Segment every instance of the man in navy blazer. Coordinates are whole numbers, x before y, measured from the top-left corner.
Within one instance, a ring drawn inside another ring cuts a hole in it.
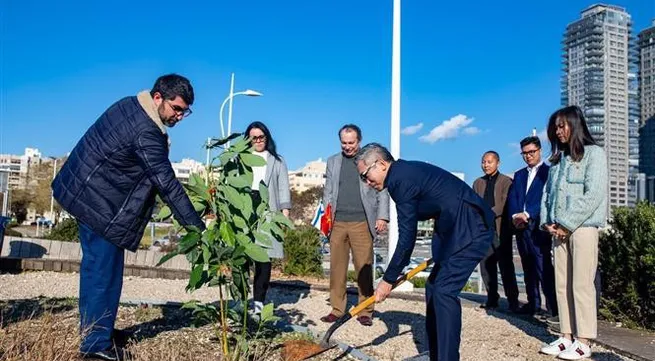
[[[541,311],[541,301],[540,286],[546,298],[546,307],[553,315],[557,315],[557,306],[554,281],[554,270],[551,258],[552,239],[548,233],[539,229],[540,219],[540,207],[544,187],[548,178],[549,168],[541,159],[541,144],[539,138],[535,136],[525,138],[521,142],[521,153],[527,166],[515,173],[514,180],[508,195],[508,213],[511,217],[512,223],[516,231],[517,246],[521,258],[528,303],[519,309],[519,313],[533,314]]]
[[[468,185],[452,174],[440,168],[423,162],[395,160],[386,148],[376,143],[371,143],[362,148],[356,157],[356,163],[362,180],[379,191],[386,188],[391,198],[395,201],[398,215],[399,234],[397,247],[376,290],[376,301],[381,302],[387,297],[393,284],[408,264],[415,245],[418,220],[435,219],[435,228],[432,243],[432,256],[435,263],[426,285],[426,326],[431,360],[449,361],[458,360],[461,329],[461,305],[458,297],[476,266],[487,253],[495,234],[494,214],[488,206]]]

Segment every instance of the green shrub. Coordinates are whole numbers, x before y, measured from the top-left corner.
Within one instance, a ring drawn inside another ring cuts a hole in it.
[[[70,242],[79,242],[79,238],[78,225],[77,221],[73,218],[67,218],[58,223],[46,237],[47,238],[52,240],[56,240]]]
[[[323,276],[323,270],[322,263],[323,257],[320,251],[321,241],[320,242],[319,232],[316,228],[309,226],[300,226],[295,229],[287,232],[284,241],[284,250],[285,256],[283,268],[283,272],[290,275],[303,276]]]
[[[415,277],[410,280],[410,281],[416,289],[417,288],[425,288],[427,282],[427,278],[425,277]]]
[[[613,211],[613,219],[610,223],[612,229],[601,235],[599,246],[599,261],[602,277],[602,291],[601,314],[612,321],[620,321],[627,325],[646,328],[655,329],[655,206],[645,202],[641,202],[634,209],[624,208],[618,208]]]

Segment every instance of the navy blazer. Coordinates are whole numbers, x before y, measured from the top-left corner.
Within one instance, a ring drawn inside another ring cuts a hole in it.
[[[494,214],[490,207],[464,182],[449,172],[425,162],[397,160],[389,168],[384,185],[388,190],[389,194],[396,204],[398,219],[399,235],[397,247],[384,275],[383,279],[390,283],[395,282],[404,267],[408,265],[415,245],[417,230],[417,221],[435,219],[435,229],[432,246],[433,255],[436,264],[472,243],[471,237],[460,237],[463,229],[466,233],[471,226],[467,218],[459,219],[465,206],[476,210],[490,231],[494,232]]]
[[[508,194],[507,204],[509,216],[526,211],[534,222],[528,222],[532,227],[540,225],[540,213],[541,201],[544,187],[547,181],[550,167],[544,162],[539,168],[529,190],[526,192],[528,177],[528,172],[527,167],[520,170],[515,173],[513,183]]]

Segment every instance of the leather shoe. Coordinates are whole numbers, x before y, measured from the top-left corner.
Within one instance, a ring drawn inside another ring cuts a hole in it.
[[[329,313],[329,314],[320,318],[321,321],[328,323],[332,323],[338,320],[340,318],[338,317],[332,313]]]
[[[484,304],[480,304],[479,308],[480,308],[492,311],[497,309],[498,308],[498,304],[492,304],[486,303]]]
[[[109,361],[124,361],[132,358],[128,351],[122,348],[118,347],[102,351],[86,353],[82,353],[82,359],[100,360]]]
[[[535,311],[535,307],[529,304],[522,305],[524,306],[519,307],[516,313],[518,314],[529,315],[534,315],[536,310]]]
[[[366,326],[371,326],[373,325],[372,318],[369,316],[359,316],[358,315],[357,320],[361,325]]]

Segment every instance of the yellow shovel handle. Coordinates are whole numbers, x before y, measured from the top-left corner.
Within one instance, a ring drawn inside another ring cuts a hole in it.
[[[412,279],[417,273],[421,272],[427,268],[430,263],[433,263],[431,258],[423,262],[415,268],[410,271],[405,275],[397,280],[392,287],[392,290],[407,280]],[[375,294],[362,302],[350,310],[349,314],[353,317],[360,313],[363,310],[375,303]]]

